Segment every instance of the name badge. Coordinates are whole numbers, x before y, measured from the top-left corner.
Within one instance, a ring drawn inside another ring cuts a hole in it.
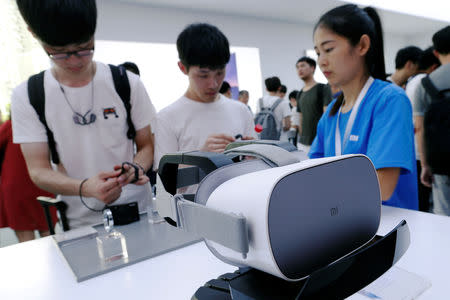
[[[356,141],[354,142],[358,141],[359,137],[360,136],[354,135],[350,135],[349,140],[352,141]]]

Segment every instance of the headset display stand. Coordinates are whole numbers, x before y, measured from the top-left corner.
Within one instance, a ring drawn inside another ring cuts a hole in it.
[[[197,290],[191,299],[200,300],[226,300],[230,299],[237,300],[296,299],[300,300],[313,299],[343,299],[350,296],[363,288],[378,278],[388,270],[401,258],[408,248],[410,243],[410,236],[408,224],[404,220],[385,236],[377,236],[369,243],[356,251],[313,273],[305,279],[297,282],[289,282],[269,274],[250,268],[240,269],[234,273],[229,273],[222,275],[217,279],[211,280]]]

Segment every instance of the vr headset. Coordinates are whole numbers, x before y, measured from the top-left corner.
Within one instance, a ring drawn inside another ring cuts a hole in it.
[[[379,186],[376,171],[371,161],[364,155],[348,155],[318,159],[307,159],[305,154],[288,143],[252,141],[231,144],[223,154],[193,151],[166,155],[160,161],[157,182],[156,211],[172,225],[203,237],[207,246],[216,257],[225,262],[240,267],[252,267],[288,281],[297,281],[305,278],[315,271],[334,262],[366,245],[375,236],[380,222],[381,202]],[[195,195],[176,194],[177,187],[199,183]],[[243,156],[257,158],[240,161]],[[180,164],[194,166],[190,168],[180,168]]]

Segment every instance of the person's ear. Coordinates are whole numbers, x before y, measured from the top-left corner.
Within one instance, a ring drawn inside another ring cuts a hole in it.
[[[359,43],[357,46],[357,48],[359,55],[364,56],[366,55],[369,50],[371,45],[371,41],[369,36],[367,34],[363,34],[360,39]]]
[[[179,61],[178,64],[179,69],[180,69],[183,74],[188,75],[188,71],[187,69],[181,61]]]
[[[439,68],[439,64],[433,64],[430,68],[430,74],[432,72],[438,68]]]
[[[429,74],[435,70],[439,67],[439,64],[432,64],[434,65],[430,66],[427,72]]]
[[[414,63],[413,61],[408,61],[407,63],[408,69],[414,72],[416,72],[418,69],[418,63]]]
[[[438,51],[437,50],[433,50],[433,53],[436,58],[440,61],[440,55]]]
[[[404,69],[411,69],[413,66],[413,62],[409,60],[405,63]]]

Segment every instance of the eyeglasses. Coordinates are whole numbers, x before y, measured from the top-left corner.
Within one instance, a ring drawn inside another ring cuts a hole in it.
[[[79,58],[84,57],[91,56],[94,52],[94,47],[90,49],[84,49],[76,51],[65,52],[61,53],[57,53],[51,54],[47,52],[47,54],[51,59],[56,60],[62,60],[70,58],[71,55],[73,55]]]

